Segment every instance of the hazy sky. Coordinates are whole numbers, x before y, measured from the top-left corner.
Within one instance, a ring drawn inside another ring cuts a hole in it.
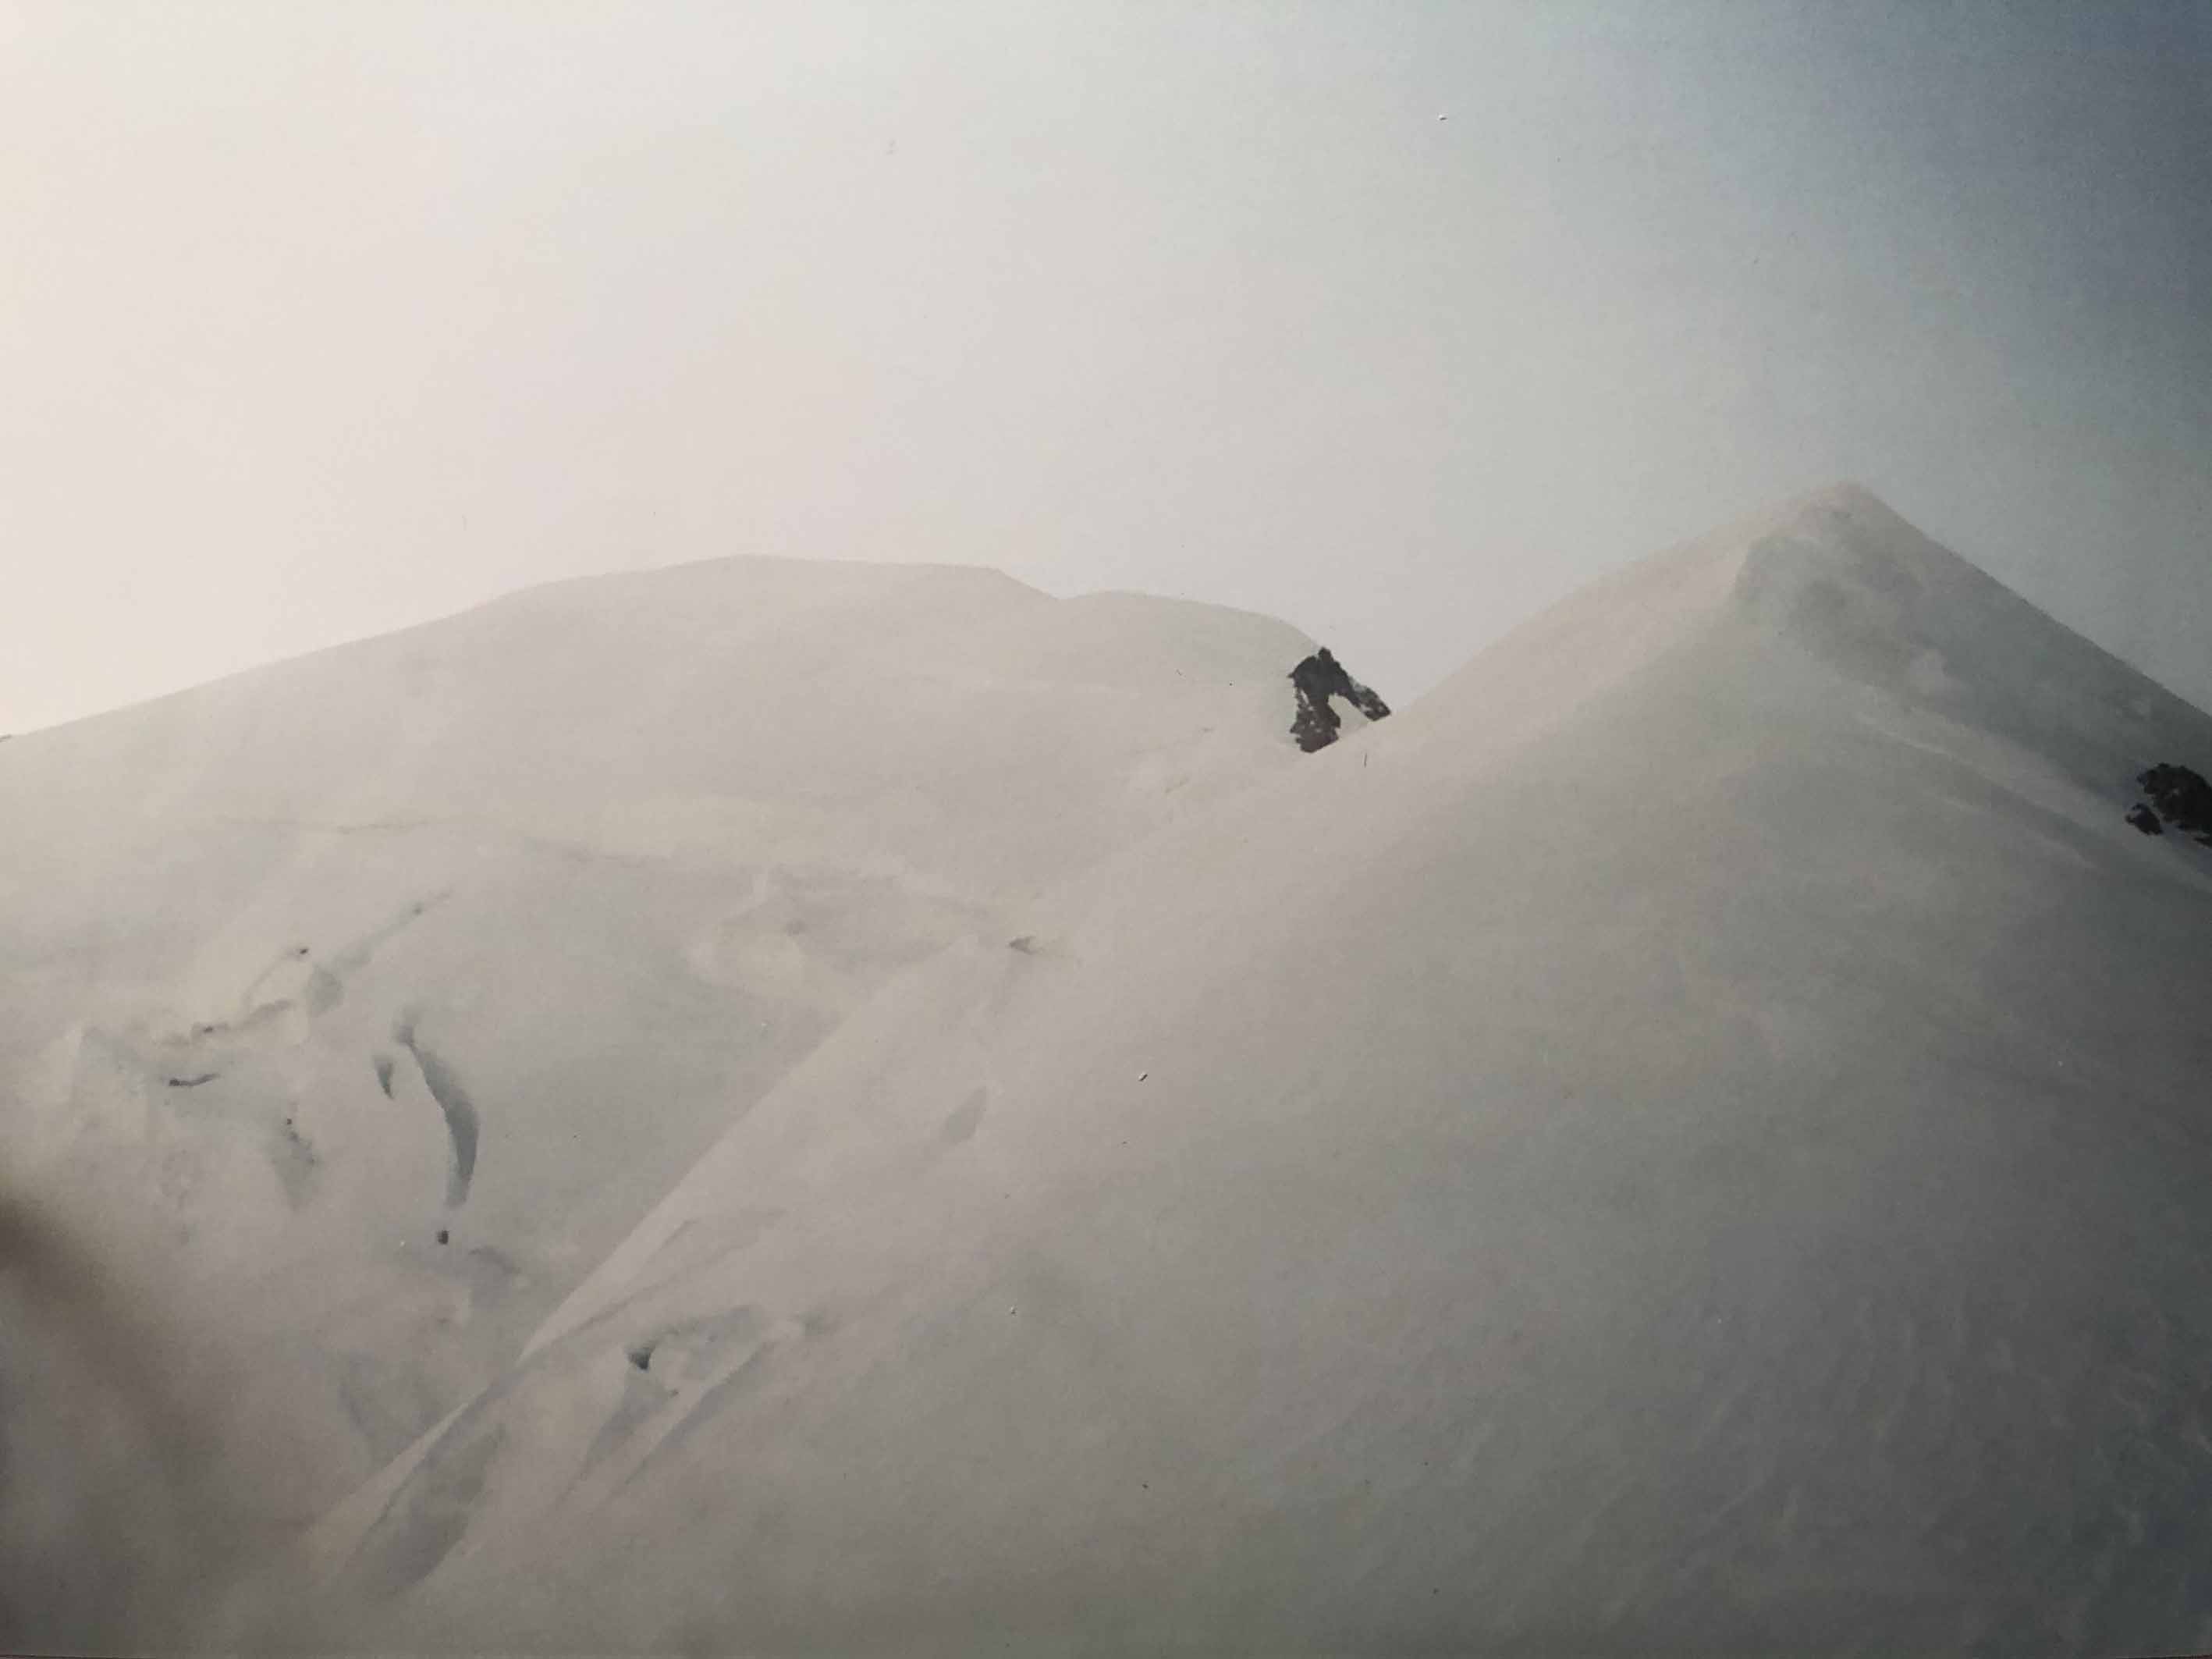
[[[1600,571],[1778,497],[1848,476],[2066,621],[2212,705],[2212,4],[1410,3],[468,4],[0,3],[0,730],[22,730],[447,611],[542,578],[743,552],[992,563],[1057,593],[1127,586],[1249,605],[1305,627],[1389,696],[1422,690],[1512,622]]]

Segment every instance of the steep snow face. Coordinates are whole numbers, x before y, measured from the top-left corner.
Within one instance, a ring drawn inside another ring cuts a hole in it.
[[[1847,485],[1811,498],[1748,547],[1736,585],[1735,599],[1745,612],[1786,632],[1839,671],[1888,690],[1901,690],[1923,708],[2029,747],[2081,781],[2103,790],[2131,779],[2169,744],[2201,743],[2201,714],[2144,677],[2045,616],[1963,559],[1925,538],[1865,490]]]
[[[2100,792],[2123,787],[2154,759],[2202,744],[2202,713],[2033,607],[1954,553],[1931,542],[1863,488],[1845,483],[1794,501],[1630,567],[1576,593],[1485,652],[1376,741],[1402,750],[1425,746],[1434,732],[1439,765],[1480,765],[1515,744],[1529,741],[1663,656],[1708,648],[1717,633],[1746,629],[1782,640],[1887,713],[1912,710],[1923,738],[1939,723],[1959,727],[1958,741],[2006,744],[2014,762],[2060,769],[2071,781]]]
[[[204,1352],[222,1357],[233,1427],[223,1494],[284,1523],[316,1516],[502,1371],[530,1335],[715,1140],[842,1021],[902,973],[971,934],[1001,946],[1026,896],[1297,760],[1281,672],[1312,644],[1281,623],[1219,608],[1118,595],[1058,602],[988,571],[744,560],[538,589],[464,616],[9,743],[0,761],[0,1169],[58,1225],[89,1227]]]
[[[2138,836],[2090,772],[2152,721],[2173,757],[2212,750],[2212,723],[1940,560],[1863,495],[1826,495],[1623,575],[1500,646],[1425,703],[1102,865],[1035,909],[1017,948],[978,937],[887,986],[736,1124],[532,1339],[520,1362],[328,1517],[317,1539],[331,1577],[392,1646],[968,1650],[982,1634],[1030,1650],[2163,1650],[2212,1642],[2212,1164],[2203,1082],[2212,1065],[2212,885],[2195,847]],[[2044,653],[2024,706],[1998,707],[2021,646]]]
[[[1305,758],[1283,736],[1285,670],[1313,647],[1262,619],[1117,595],[1058,604],[982,575],[708,566],[641,584],[573,585],[153,710],[6,745],[5,1062],[44,1193],[171,1247],[202,1372],[234,1380],[258,1431],[223,1475],[311,1534],[326,1621],[294,1645],[465,1650],[1176,1651],[2160,1650],[2212,1645],[2212,1161],[2202,1082],[2212,1063],[2212,857],[2122,820],[2143,767],[2212,760],[2212,725],[1849,490],[1826,492],[1623,572],[1534,622],[1416,706]],[[189,1583],[190,1552],[114,1545],[112,1500],[36,1555]],[[318,746],[337,732],[376,757],[356,768]]]

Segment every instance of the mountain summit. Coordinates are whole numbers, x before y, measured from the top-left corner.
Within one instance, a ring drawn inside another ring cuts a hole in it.
[[[656,631],[644,715],[600,709],[576,772],[539,777],[558,673],[498,653],[487,612],[426,663],[396,644],[216,697],[8,745],[14,858],[79,878],[8,889],[9,1066],[53,1189],[103,1218],[135,1202],[172,1231],[199,1346],[251,1360],[258,1431],[288,1446],[252,1487],[309,1537],[307,1573],[354,1644],[428,1651],[548,1650],[1196,1651],[2162,1650],[2212,1642],[2212,1213],[2203,1079],[2212,1073],[2212,859],[2124,821],[2145,768],[2212,758],[2212,723],[1849,488],[1825,492],[1616,574],[1535,620],[1341,752],[1304,763],[1280,732],[1280,676],[1313,647],[1262,619],[1151,602],[994,599],[958,680],[869,678],[860,665],[948,661],[913,592],[787,607],[752,636],[742,712],[711,720],[678,691],[726,672],[727,642]],[[420,727],[410,773],[316,774],[348,816],[266,821],[280,778],[239,779],[254,744],[374,671],[498,714],[523,756],[464,774]],[[146,783],[137,721],[220,721],[187,782]],[[811,769],[747,732],[789,715],[836,750]],[[458,1085],[478,1123],[465,1201],[441,1108]],[[29,1607],[9,1636],[57,1643],[95,1621]],[[568,799],[603,769],[622,811]]]

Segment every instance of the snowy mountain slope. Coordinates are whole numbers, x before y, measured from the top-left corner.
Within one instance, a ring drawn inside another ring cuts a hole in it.
[[[1001,942],[1024,896],[1221,794],[1296,763],[1286,671],[1312,644],[1281,623],[1214,607],[1120,595],[1058,602],[988,571],[744,560],[542,588],[459,617],[9,743],[0,758],[0,1161],[10,1187],[118,1244],[199,1346],[227,1365],[232,1492],[290,1522],[319,1514],[497,1375],[538,1325],[754,1101],[884,984],[967,936]]]
[[[2070,768],[2076,781],[2100,790],[2133,779],[2133,756],[2202,743],[2203,714],[2021,599],[1954,553],[1931,542],[1863,488],[1844,483],[1789,503],[1628,568],[1578,592],[1480,655],[1382,740],[1411,744],[1418,729],[1438,727],[1464,763],[1557,720],[1653,659],[1703,637],[1718,623],[1753,623],[1784,638],[1853,684],[1873,687],[1881,714],[1945,724],[1964,744],[2011,738],[2041,766]]]
[[[352,1619],[404,1647],[968,1650],[984,1637],[1029,1651],[2159,1650],[2212,1644],[2212,865],[2193,843],[2147,842],[2120,821],[2141,765],[2212,754],[2212,725],[1845,489],[1648,563],[1540,619],[1410,711],[1092,868],[1031,907],[1021,949],[977,936],[884,989],[726,1134],[536,1334],[521,1361],[327,1520],[317,1540]]]

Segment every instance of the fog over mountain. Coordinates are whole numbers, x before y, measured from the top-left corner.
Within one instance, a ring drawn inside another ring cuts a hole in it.
[[[2130,824],[2150,767],[2212,768],[2212,720],[1844,485],[1639,562],[1544,613],[1409,703],[1348,652],[1334,742],[1302,752],[1320,641],[1249,612],[1121,593],[1059,600],[986,569],[731,560],[556,586],[0,745],[0,1644],[18,1648],[310,1645],[392,1651],[1159,1652],[2158,1651],[2212,1646],[2212,846]]]
[[[972,0],[924,8],[872,0],[193,1],[0,0],[0,733],[36,731],[277,659],[451,615],[531,582],[738,554],[990,565],[1052,594],[1142,590],[1292,617],[1393,703],[1410,702],[1522,619],[1634,558],[1837,475],[1860,478],[1929,533],[2192,702],[2212,705],[2212,8],[2183,0],[1290,0],[1195,6]]]

